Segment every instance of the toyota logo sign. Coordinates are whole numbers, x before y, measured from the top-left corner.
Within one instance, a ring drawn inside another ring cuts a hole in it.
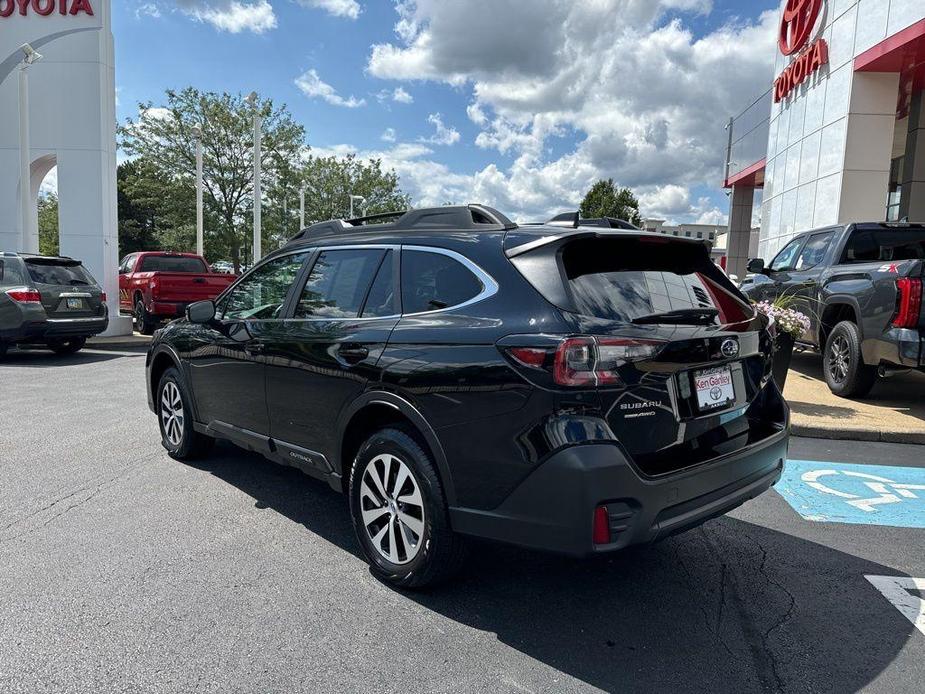
[[[721,353],[726,357],[733,358],[739,355],[739,346],[736,340],[728,339],[721,344]]]
[[[817,22],[822,6],[822,0],[788,0],[783,13],[779,41],[780,50],[786,56],[790,56],[802,49],[807,43]]]

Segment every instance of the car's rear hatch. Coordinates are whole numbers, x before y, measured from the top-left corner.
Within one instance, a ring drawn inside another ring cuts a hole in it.
[[[102,317],[105,313],[101,287],[79,261],[65,258],[37,257],[24,258],[26,268],[34,285],[41,297],[42,304],[47,316],[52,319]]]
[[[571,333],[556,349],[554,380],[559,385],[593,388],[611,430],[643,473],[654,476],[689,467],[744,448],[780,430],[786,416],[775,388],[770,409],[763,394],[770,375],[771,341],[766,322],[711,261],[707,247],[701,243],[637,233],[578,231],[544,243],[509,245],[507,252],[513,264],[550,302],[560,308]],[[593,368],[580,366],[589,353]],[[570,348],[576,364],[570,368]]]

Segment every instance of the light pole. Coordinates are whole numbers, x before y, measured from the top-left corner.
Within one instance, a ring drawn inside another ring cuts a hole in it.
[[[300,190],[300,230],[305,229],[305,188],[303,185]]]
[[[191,130],[194,138],[196,150],[195,154],[196,158],[196,234],[197,254],[204,257],[204,224],[203,201],[203,167],[202,130],[200,126],[196,126]]]
[[[254,211],[252,265],[257,263],[262,258],[262,201],[261,180],[262,118],[260,114],[258,97],[255,91],[245,98],[254,110],[253,122],[254,126],[254,145],[253,149],[254,163],[254,179],[253,183],[254,193]]]
[[[27,43],[22,45],[23,60],[20,67],[19,84],[20,111],[19,116],[20,158],[20,199],[22,230],[22,251],[29,253],[35,253],[39,252],[37,234],[33,234],[33,207],[31,177],[31,153],[29,93],[28,76],[27,70],[33,64],[42,59],[42,55],[38,53]]]
[[[357,195],[350,195],[350,219],[355,219],[354,208],[354,203],[358,202],[361,204],[366,202],[365,197]]]

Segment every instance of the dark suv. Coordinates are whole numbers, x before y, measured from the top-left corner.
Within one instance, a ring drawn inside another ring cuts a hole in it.
[[[491,208],[474,205],[415,211],[373,219],[327,222],[312,226],[247,273],[215,301],[190,305],[186,319],[175,322],[157,334],[146,361],[150,408],[158,415],[164,447],[179,460],[204,455],[219,437],[325,480],[347,493],[358,540],[377,575],[400,586],[419,587],[449,576],[461,561],[465,535],[580,556],[603,553],[664,538],[726,512],[769,489],[781,475],[788,448],[788,409],[771,377],[772,332],[711,260],[703,244],[639,231],[572,226],[518,226]]]
[[[0,357],[4,356],[9,345],[46,346],[60,354],[71,354],[79,351],[90,337],[105,331],[109,321],[105,293],[79,261],[69,258],[10,253],[0,253]]]

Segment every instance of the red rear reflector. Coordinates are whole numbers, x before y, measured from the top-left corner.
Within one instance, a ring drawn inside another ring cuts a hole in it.
[[[18,303],[41,303],[41,296],[38,291],[30,290],[10,290],[6,292],[9,297]]]
[[[918,326],[922,306],[923,284],[921,279],[915,278],[901,278],[896,281],[899,296],[897,313],[892,325],[897,328],[914,328]]]
[[[532,368],[543,368],[547,355],[547,350],[539,348],[516,347],[508,350],[510,355],[517,361],[523,365]]]
[[[107,294],[104,292],[102,292],[100,297],[102,302],[105,303],[107,300]]]
[[[593,545],[606,545],[612,542],[610,530],[610,521],[608,512],[606,506],[599,506],[595,509],[593,527]]]

